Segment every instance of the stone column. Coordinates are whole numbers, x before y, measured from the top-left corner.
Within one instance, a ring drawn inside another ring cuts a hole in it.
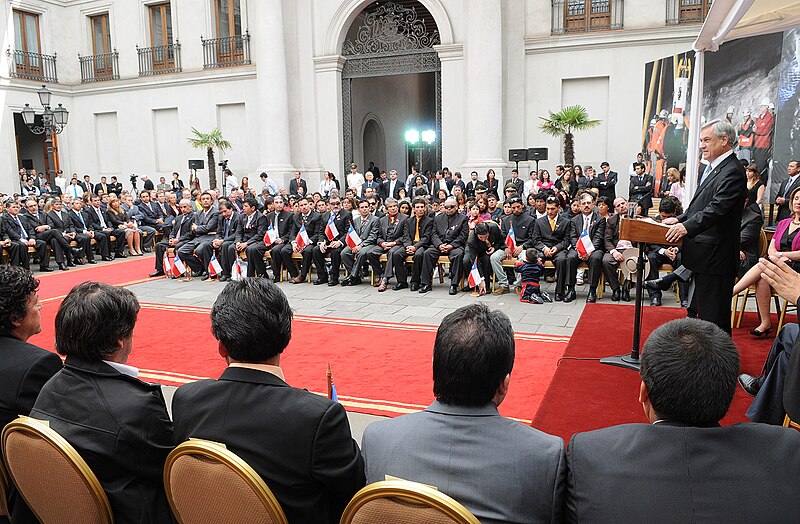
[[[464,80],[464,52],[462,44],[447,44],[435,46],[441,65],[442,105],[442,131],[441,135],[442,145],[442,166],[450,166],[451,171],[460,170],[460,166],[464,165],[466,150],[465,145],[466,135],[464,110],[466,86]],[[468,175],[464,174],[464,178],[469,179]]]
[[[316,97],[316,128],[319,159],[320,164],[325,169],[333,171],[343,190],[346,173],[350,171],[345,169],[343,150],[342,79],[342,75],[345,59],[339,55],[314,57]]]

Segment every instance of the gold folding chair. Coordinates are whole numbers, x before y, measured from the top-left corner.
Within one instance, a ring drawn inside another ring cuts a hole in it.
[[[167,457],[164,473],[164,483],[168,500],[175,516],[180,524],[203,524],[212,522],[216,524],[236,524],[244,522],[250,524],[289,524],[276,498],[261,477],[247,463],[221,443],[198,439],[190,439],[176,447]]]
[[[42,524],[112,524],[114,519],[109,501],[99,481],[86,463],[69,443],[49,426],[49,422],[26,417],[20,417],[6,425],[2,433],[2,449],[5,462],[12,481],[32,511]]]
[[[479,520],[462,505],[450,497],[427,485],[403,480],[390,480],[373,483],[361,489],[349,502],[343,513],[340,524],[402,523],[407,524],[479,524]]]

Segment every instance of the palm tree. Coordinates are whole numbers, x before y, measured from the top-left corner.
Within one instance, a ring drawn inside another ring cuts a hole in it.
[[[216,165],[214,153],[214,149],[216,148],[223,152],[228,149],[232,149],[232,144],[223,138],[221,132],[218,128],[214,128],[210,133],[204,133],[192,127],[193,137],[188,138],[189,143],[195,148],[206,150],[208,163],[209,177],[209,187],[213,189],[217,186],[216,175]]]
[[[590,119],[587,111],[583,106],[577,105],[564,108],[558,113],[549,112],[549,118],[539,117],[543,121],[539,126],[542,131],[549,135],[557,137],[563,137],[564,143],[564,158],[565,164],[573,165],[575,156],[573,131],[581,131],[595,127],[600,125],[601,121]]]

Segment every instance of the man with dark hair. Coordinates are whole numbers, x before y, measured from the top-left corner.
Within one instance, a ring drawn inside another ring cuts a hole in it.
[[[393,289],[398,290],[406,287],[407,279],[407,271],[405,267],[405,257],[412,257],[413,263],[410,291],[415,292],[419,291],[420,286],[424,252],[430,245],[432,237],[433,221],[427,214],[427,199],[418,197],[413,200],[413,212],[411,216],[406,222],[406,229],[409,242],[405,249],[405,255],[401,260],[398,253],[394,264],[397,278],[397,284]]]
[[[598,190],[599,196],[603,196],[613,201],[616,197],[615,187],[618,180],[618,174],[610,169],[610,165],[607,161],[603,161],[600,165],[602,172],[595,178],[594,183]]]
[[[380,253],[376,250],[372,257],[379,258],[382,253],[387,257],[386,266],[378,286],[378,292],[384,292],[388,287],[388,282],[394,274],[396,269],[395,264],[400,259],[404,265],[405,253],[405,248],[409,243],[405,223],[409,218],[405,215],[399,212],[399,206],[397,200],[393,198],[388,198],[385,203],[387,213],[379,220],[377,244],[381,249]]]
[[[115,256],[122,258],[125,256],[123,252],[125,244],[125,234],[120,230],[115,230],[106,222],[105,215],[101,208],[101,198],[97,195],[90,196],[90,205],[86,210],[85,214],[89,228],[94,231],[94,237],[100,250],[102,260],[107,261],[113,260],[111,253],[111,237],[115,236]]]
[[[647,255],[650,265],[650,271],[646,278],[648,282],[659,278],[659,267],[669,264],[675,270],[681,267],[681,254],[680,247],[655,244],[649,244]],[[657,220],[662,220],[677,216],[680,208],[680,203],[674,196],[667,196],[661,199]],[[653,284],[645,283],[651,298],[651,306],[662,306],[662,291],[665,286],[659,287]],[[677,279],[681,307],[689,307],[687,298],[688,288],[685,277]],[[685,269],[677,273],[682,274]]]
[[[329,210],[322,214],[320,222],[323,232],[319,236],[317,245],[313,248],[313,258],[318,277],[314,282],[314,286],[328,283],[328,287],[338,285],[342,260],[341,254],[346,245],[345,241],[353,215],[349,211],[341,209],[341,199],[337,193],[331,196],[328,201]],[[329,276],[325,261],[326,254],[330,259],[331,270]]]
[[[274,198],[269,197],[273,209],[266,214],[265,223],[266,232],[262,239],[251,247],[251,252],[256,252],[252,259],[248,258],[248,263],[255,263],[255,275],[267,276],[267,271],[263,255],[269,250],[272,254],[273,281],[279,282],[281,278],[282,258],[279,253],[281,248],[285,245],[290,244],[290,236],[293,223],[293,213],[285,208],[285,200],[283,196],[277,194]],[[271,234],[274,240],[269,239]]]
[[[213,198],[208,191],[202,193],[200,197],[201,209],[195,213],[194,221],[191,227],[193,238],[184,244],[179,250],[179,255],[193,273],[193,276],[203,276],[203,280],[209,280],[208,268],[211,260],[212,252],[203,246],[211,244],[218,228],[219,212],[213,205]]]
[[[534,221],[533,230],[533,245],[542,255],[542,260],[552,260],[555,266],[556,274],[555,300],[568,302],[575,299],[574,287],[576,282],[577,261],[578,257],[576,251],[569,251],[572,225],[571,221],[559,215],[559,203],[556,197],[547,197],[546,206],[547,215]]]
[[[633,164],[635,172],[630,178],[629,189],[629,202],[638,202],[642,207],[645,217],[652,206],[653,187],[654,185],[653,176],[645,173],[645,163],[637,162]]]
[[[297,212],[292,219],[292,225],[289,236],[289,242],[280,247],[281,265],[286,268],[289,274],[291,283],[298,284],[304,282],[311,268],[314,247],[323,233],[324,224],[322,226],[320,213],[314,211],[308,198],[302,197],[296,201]],[[293,253],[301,253],[302,259],[299,275],[292,258]],[[297,240],[298,236],[302,236],[302,232],[305,232],[307,245],[301,245]]]
[[[50,253],[47,243],[43,240],[36,238],[36,233],[32,225],[26,217],[20,214],[20,204],[12,199],[6,206],[7,213],[2,217],[5,232],[18,252],[17,261],[24,269],[29,269],[30,265],[30,260],[28,254],[28,247],[35,247],[40,264],[39,270],[43,272],[49,272],[53,270],[49,267]],[[12,264],[15,258],[12,255]]]
[[[59,353],[66,356],[64,367],[42,389],[31,412],[31,417],[44,420],[76,449],[97,477],[110,502],[115,521],[123,523],[171,523],[171,515],[162,484],[164,463],[173,446],[173,431],[160,386],[138,380],[139,369],[126,364],[133,347],[133,333],[140,307],[136,296],[129,289],[96,282],[85,282],[72,289],[60,306],[55,321],[55,343]]]
[[[262,242],[267,229],[267,223],[264,215],[258,212],[258,202],[253,196],[247,196],[242,203],[242,212],[239,216],[239,225],[237,228],[235,249],[237,253],[245,252],[248,260],[247,269],[247,276],[251,277],[256,276],[262,276],[267,277],[265,268],[263,264],[259,265],[256,261],[257,256],[263,256],[263,253],[259,254],[257,248],[259,243]],[[257,273],[262,267],[264,271],[263,275]]]
[[[348,275],[341,283],[342,286],[352,286],[361,284],[360,272],[365,263],[370,263],[376,275],[381,275],[382,267],[376,258],[370,255],[383,251],[377,244],[379,225],[379,220],[370,210],[369,202],[365,199],[361,199],[358,204],[358,213],[352,217],[352,227],[360,242],[351,241],[356,244],[352,247],[348,244],[341,252],[342,259]]]
[[[497,409],[508,393],[515,354],[513,330],[508,316],[479,302],[461,308],[445,317],[438,330],[433,351],[433,390],[436,400],[421,412],[371,424],[365,430],[362,443],[369,483],[381,481],[388,475],[435,486],[465,506],[482,522],[553,522],[561,519],[565,485],[564,442],[560,439],[501,416]]]
[[[623,249],[620,245],[619,231],[621,218],[627,213],[627,207],[628,203],[624,197],[617,197],[613,202],[615,213],[607,219],[604,235],[604,244],[605,252],[602,263],[602,266],[606,281],[612,287],[612,301],[630,301],[630,291],[627,283],[620,284],[618,266],[624,260]]]
[[[165,276],[165,271],[169,269],[163,267],[163,258],[166,251],[172,246],[176,253],[184,243],[192,239],[194,234],[190,226],[194,223],[193,205],[190,199],[182,199],[179,206],[181,214],[177,216],[171,229],[169,237],[162,240],[155,245],[155,271],[148,276],[152,277]]]
[[[219,214],[218,223],[214,237],[211,242],[204,243],[197,248],[196,252],[201,259],[210,261],[215,252],[219,253],[217,258],[221,267],[221,273],[218,278],[221,283],[231,278],[231,272],[233,264],[236,259],[235,241],[237,232],[240,225],[238,218],[231,203],[226,200],[221,200],[217,206]],[[208,276],[204,278],[213,278]]]
[[[463,266],[466,273],[470,272],[474,263],[477,259],[477,267],[483,280],[478,287],[480,292],[485,292],[487,282],[490,282],[492,271],[490,257],[494,252],[505,248],[504,237],[495,222],[491,221],[477,223],[467,239]]]
[[[597,299],[596,293],[602,271],[602,266],[606,220],[600,216],[595,207],[596,196],[590,192],[584,192],[580,197],[580,206],[581,212],[572,219],[571,246],[578,255],[578,258],[587,263],[589,270],[589,291],[586,299],[586,303],[594,303]],[[586,243],[582,239],[582,235],[586,231]],[[587,242],[591,246],[591,250],[586,248]],[[579,244],[584,247],[579,251]]]
[[[36,199],[30,198],[25,201],[25,211],[22,213],[28,221],[30,225],[34,230],[36,238],[43,241],[50,246],[56,260],[57,265],[60,270],[64,271],[68,270],[66,263],[71,257],[69,242],[65,238],[60,232],[52,228],[47,222],[47,217],[43,210],[40,210]]]
[[[739,352],[728,334],[712,323],[694,319],[678,319],[658,327],[645,342],[641,360],[639,399],[650,424],[627,424],[574,435],[568,447],[569,486],[567,500],[567,520],[571,522],[645,522],[654,520],[668,522],[779,522],[800,511],[800,503],[795,488],[800,469],[800,433],[783,428],[751,423],[720,428],[719,421],[726,413],[734,394],[739,366]]]
[[[432,288],[432,277],[434,269],[437,265],[440,256],[447,256],[450,262],[450,284],[449,295],[456,295],[458,291],[458,284],[462,276],[464,249],[468,236],[469,230],[468,221],[465,215],[458,212],[458,205],[455,197],[449,195],[443,204],[444,212],[436,216],[433,220],[431,247],[427,248],[424,253],[420,293],[430,292]]]
[[[203,380],[180,387],[175,394],[173,404],[176,444],[193,437],[223,443],[252,467],[266,483],[279,502],[289,522],[323,522],[338,523],[345,505],[364,484],[364,463],[357,444],[352,439],[345,411],[342,406],[323,397],[288,385],[280,367],[281,355],[291,339],[292,310],[283,292],[274,284],[264,279],[247,278],[229,283],[219,295],[211,311],[212,333],[219,342],[219,354],[229,365],[218,380]]]

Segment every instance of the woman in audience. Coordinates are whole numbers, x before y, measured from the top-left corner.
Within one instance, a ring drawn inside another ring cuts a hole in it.
[[[545,169],[541,169],[539,175],[539,179],[535,186],[535,191],[536,193],[553,188],[554,184],[551,180],[549,171]]]
[[[249,181],[248,177],[242,177],[241,182],[240,188],[246,193],[249,191]]]
[[[326,200],[329,196],[331,190],[337,189],[336,185],[332,179],[329,171],[323,171],[323,179],[320,184],[320,191]]]
[[[605,196],[600,196],[597,200],[597,206],[598,212],[601,216],[607,220],[611,215],[612,204],[611,199]]]
[[[477,203],[473,203],[469,210],[468,221],[468,225],[470,230],[474,229],[475,225],[479,223],[484,222],[484,220],[481,216],[480,207]]]
[[[587,188],[588,184],[588,178],[584,175],[582,167],[577,163],[573,168],[573,180],[575,180],[577,187],[576,194]]]
[[[769,243],[768,252],[769,256],[779,256],[788,259],[788,264],[796,271],[800,271],[800,229],[800,187],[791,192],[789,199],[791,203],[792,216],[778,222],[772,241]],[[742,292],[751,285],[755,285],[760,324],[749,333],[754,336],[759,338],[767,336],[772,330],[770,314],[770,306],[771,288],[768,282],[761,277],[762,270],[756,264],[735,285],[733,291],[734,296]]]
[[[406,189],[404,187],[400,187],[398,190],[398,201],[401,201],[407,199],[408,197]]]
[[[399,207],[399,213],[405,214],[406,216],[410,217],[411,215],[411,205],[409,201],[408,200],[404,200],[400,202]]]
[[[488,199],[485,194],[476,199],[476,203],[479,207],[480,212],[479,215],[483,221],[491,220],[491,214],[489,211]]]
[[[569,167],[560,178],[555,182],[555,188],[557,192],[564,192],[568,198],[566,200],[568,203],[577,191],[577,183],[574,179],[572,170]]]
[[[748,198],[749,205],[757,212],[761,214],[761,208],[760,206],[763,200],[766,187],[760,176],[758,168],[755,164],[749,164],[746,169],[747,180]]]
[[[448,195],[446,191],[443,189],[439,189],[436,193],[436,198],[439,202],[443,202],[447,199]]]
[[[333,172],[329,172],[329,176],[331,180],[334,184],[337,191],[341,191],[340,184],[335,175]]]
[[[116,196],[112,194],[113,198],[110,198],[106,214],[106,219],[110,227],[124,232],[129,251],[132,256],[142,256],[141,243],[141,232],[134,220],[129,220],[126,212],[121,208],[120,203]]]
[[[456,198],[458,206],[458,211],[463,214],[468,214],[469,207],[467,204],[467,200],[466,195],[462,192],[457,195]]]
[[[496,179],[496,175],[493,169],[489,169],[486,175],[486,179],[483,183],[484,187],[486,188],[488,193],[493,193],[499,200],[499,194],[498,190],[499,186],[499,181]]]
[[[667,178],[670,183],[668,194],[675,197],[679,200],[682,200],[685,183],[685,174],[673,167],[672,167],[667,170]]]
[[[182,195],[183,190],[184,188],[184,184],[180,178],[178,172],[173,172],[173,178],[171,182],[172,191],[177,195]]]
[[[424,184],[423,178],[418,176],[415,180],[415,184],[412,190],[412,194],[414,198],[422,196],[426,197],[430,194],[427,188]]]

